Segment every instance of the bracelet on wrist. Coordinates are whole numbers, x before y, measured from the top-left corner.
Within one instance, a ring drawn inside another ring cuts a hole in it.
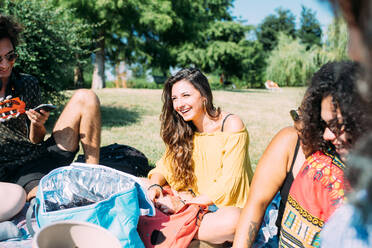
[[[149,190],[154,187],[158,187],[162,190],[160,191],[163,191],[163,187],[161,185],[157,184],[153,184],[149,186],[147,190]]]

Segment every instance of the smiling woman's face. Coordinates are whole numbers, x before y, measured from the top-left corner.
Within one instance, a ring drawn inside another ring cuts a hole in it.
[[[0,78],[3,82],[5,81],[6,83],[11,74],[13,66],[14,66],[15,60],[11,61],[8,61],[8,59],[6,59],[6,55],[8,55],[13,52],[14,52],[14,49],[12,44],[9,38],[2,38],[4,39],[0,39],[0,54],[1,58],[0,67]]]
[[[173,107],[182,118],[186,121],[193,121],[204,112],[203,102],[205,99],[200,93],[189,81],[185,80],[181,80],[173,85],[172,90],[172,96]]]
[[[321,118],[324,123],[323,139],[332,143],[335,147],[336,151],[343,160],[347,154],[349,150],[350,145],[347,139],[347,132],[345,132],[345,126],[342,124],[343,120],[340,109],[337,106],[336,110],[332,100],[332,96],[328,96],[322,99],[321,106]]]

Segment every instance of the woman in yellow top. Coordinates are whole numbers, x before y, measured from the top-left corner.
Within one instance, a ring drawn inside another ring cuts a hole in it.
[[[148,195],[163,212],[172,212],[171,207],[162,204],[162,191],[161,186],[168,184],[187,202],[192,203],[206,204],[211,206],[216,205],[218,210],[205,215],[195,238],[212,243],[220,243],[233,240],[235,229],[240,213],[240,207],[244,206],[249,189],[249,184],[253,174],[250,164],[248,149],[249,140],[248,133],[242,121],[238,116],[226,113],[214,107],[212,93],[207,78],[197,69],[183,69],[167,80],[165,84],[162,97],[164,103],[161,115],[161,135],[166,145],[166,152],[149,174],[150,184]],[[184,192],[194,192],[194,196]]]

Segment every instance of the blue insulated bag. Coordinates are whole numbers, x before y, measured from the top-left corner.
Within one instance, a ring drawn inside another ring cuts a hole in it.
[[[147,197],[145,192],[140,185],[139,179],[131,175],[104,166],[79,163],[74,163],[69,166],[61,167],[54,170],[42,178],[39,184],[34,210],[36,219],[39,227],[43,227],[51,223],[58,221],[69,220],[84,221],[96,224],[112,232],[120,241],[123,247],[131,247],[135,248],[144,246],[137,232],[137,226],[140,215],[147,215],[152,216],[156,213],[153,204]]]

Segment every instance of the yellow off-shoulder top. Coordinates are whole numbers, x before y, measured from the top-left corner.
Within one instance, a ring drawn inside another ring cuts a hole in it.
[[[193,139],[194,146],[192,156],[194,164],[194,171],[196,179],[195,185],[190,188],[198,195],[207,195],[218,207],[229,206],[243,207],[247,199],[250,184],[253,174],[248,151],[249,137],[247,130],[245,129],[235,132],[195,133]],[[169,156],[168,157],[165,152],[161,159],[156,163],[156,167],[149,172],[149,179],[153,173],[159,173],[163,175],[168,183],[173,189],[180,190],[187,190],[182,188],[173,180],[172,173],[172,168],[173,162]]]

